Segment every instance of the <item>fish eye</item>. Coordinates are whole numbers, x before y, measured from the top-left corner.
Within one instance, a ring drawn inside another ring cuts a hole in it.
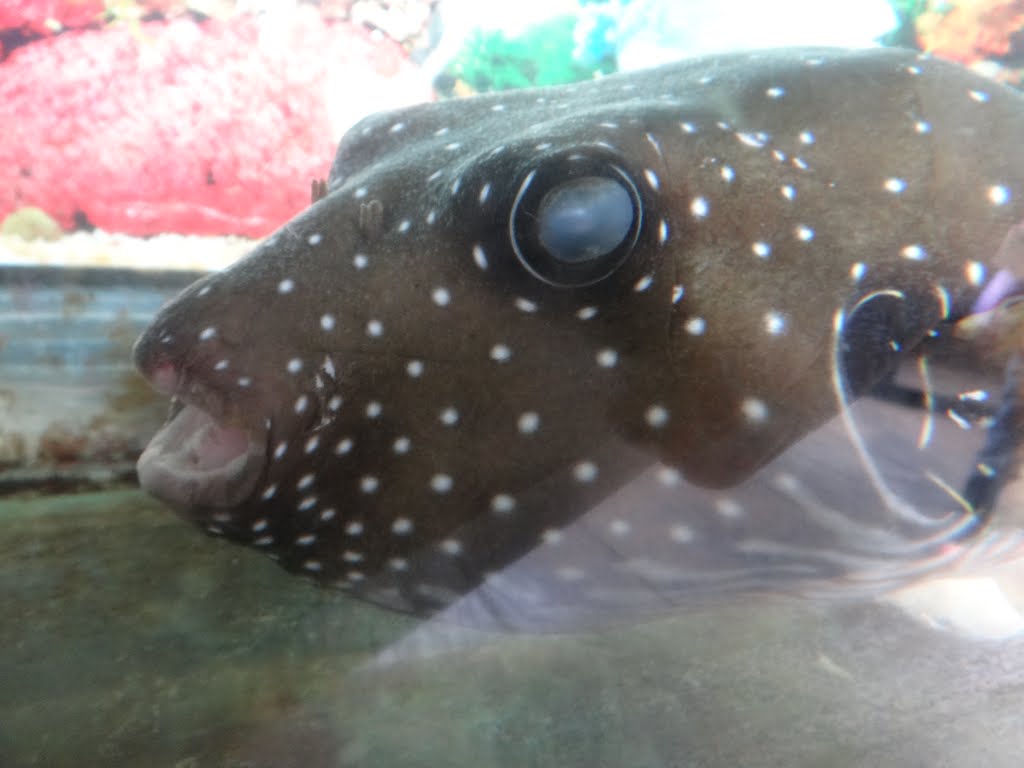
[[[544,282],[560,287],[578,287],[591,285],[606,278],[623,265],[633,251],[640,229],[642,209],[639,193],[626,172],[614,164],[575,154],[561,160],[550,161],[530,172],[522,183],[513,205],[509,226],[510,239],[518,259],[529,272]]]

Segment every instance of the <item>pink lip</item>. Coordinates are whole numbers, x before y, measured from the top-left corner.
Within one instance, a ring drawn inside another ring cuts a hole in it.
[[[153,438],[138,460],[137,467],[140,484],[144,490],[187,514],[201,509],[238,507],[251,495],[266,463],[265,443],[255,438],[248,430],[222,423],[222,400],[215,391],[208,390],[200,381],[193,380],[171,361],[151,358],[139,366],[153,388],[183,404]]]

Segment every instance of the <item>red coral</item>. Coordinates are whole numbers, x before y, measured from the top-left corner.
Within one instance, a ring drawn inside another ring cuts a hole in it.
[[[1024,0],[962,0],[947,10],[948,2],[942,2],[942,9],[930,10],[918,17],[916,24],[918,39],[922,49],[933,53],[938,56],[968,65],[990,57],[1005,56],[1011,50],[1011,37],[1020,31],[1024,20]]]
[[[263,24],[253,16],[201,24],[185,19],[140,26],[114,25],[98,31],[72,32],[17,48],[0,67],[0,101],[15,119],[0,134],[0,219],[14,209],[30,204],[44,209],[69,228],[79,215],[103,229],[144,235],[168,231],[202,234],[238,233],[253,236],[265,234],[308,204],[310,179],[327,173],[336,141],[326,103],[331,90],[380,88],[382,69],[390,76],[404,64],[404,56],[396,44],[371,42],[367,32],[349,25],[327,25],[311,10],[285,23]]]
[[[63,28],[75,28],[89,25],[102,19],[105,9],[104,0],[4,0],[0,5],[0,29],[16,29],[26,32],[40,34],[47,34]]]

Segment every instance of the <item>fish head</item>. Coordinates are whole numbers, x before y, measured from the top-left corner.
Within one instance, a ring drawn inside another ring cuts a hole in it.
[[[210,533],[258,548],[296,572],[402,610],[426,613],[449,603],[543,542],[558,542],[560,530],[658,466],[697,495],[675,494],[675,525],[714,506],[716,490],[744,487],[793,446],[885,380],[940,324],[970,307],[982,284],[955,258],[930,262],[913,249],[931,214],[895,216],[889,203],[875,140],[868,130],[841,135],[845,158],[815,152],[807,133],[764,105],[778,82],[799,93],[809,55],[783,56],[751,79],[751,59],[724,59],[559,89],[484,96],[457,104],[424,105],[368,118],[343,138],[327,183],[310,207],[229,268],[201,279],[164,308],[135,346],[136,365],[157,389],[175,398],[174,414],[139,460],[141,485]],[[863,72],[826,66],[821,92],[832,95],[817,136],[847,131],[864,106],[839,86],[864,81]],[[774,519],[774,535],[799,537],[805,507],[793,502],[794,513]],[[887,86],[863,99],[887,98],[893,113],[903,114],[904,91]],[[931,161],[919,152],[901,166],[908,177]],[[698,96],[712,71],[724,84],[715,96]],[[743,552],[710,548],[725,563]],[[720,529],[716,541],[733,543],[737,531]],[[877,216],[878,231],[863,232],[867,216]],[[863,176],[881,188],[865,196]]]

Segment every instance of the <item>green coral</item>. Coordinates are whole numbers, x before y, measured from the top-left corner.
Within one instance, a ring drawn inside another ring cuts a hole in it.
[[[462,50],[443,73],[454,80],[462,81],[475,91],[480,92],[560,84],[589,79],[598,73],[609,73],[615,70],[614,57],[606,57],[595,67],[587,67],[576,61],[573,56],[576,20],[575,16],[561,16],[530,26],[521,36],[509,37],[499,31],[475,31],[467,41]]]
[[[928,10],[929,0],[888,0],[898,19],[898,26],[892,31],[883,36],[880,40],[884,45],[914,48],[918,48],[916,36],[915,23],[918,16]]]

